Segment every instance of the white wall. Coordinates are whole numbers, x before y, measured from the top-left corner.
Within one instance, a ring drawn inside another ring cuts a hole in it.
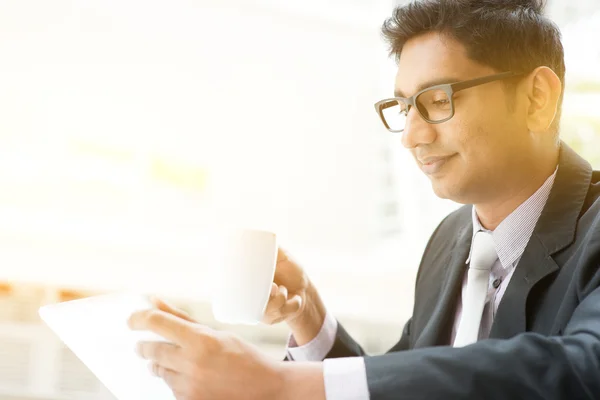
[[[389,64],[378,27],[389,11],[387,2],[341,4],[331,1],[320,8],[268,1],[252,3],[137,1],[10,1],[0,3],[0,105],[6,115],[0,119],[0,184],[4,189],[0,201],[0,244],[3,248],[0,276],[23,280],[64,281],[74,284],[128,281],[140,272],[154,274],[158,282],[167,264],[172,272],[199,273],[196,239],[209,224],[236,223],[277,230],[285,246],[328,252],[355,260],[378,241],[382,178],[381,151],[386,135],[371,104],[391,91],[391,81],[383,87],[382,70]],[[206,191],[173,188],[152,179],[148,173],[156,158],[208,173]],[[361,267],[360,263],[340,262],[339,268]],[[323,260],[311,268],[318,269],[331,263]]]

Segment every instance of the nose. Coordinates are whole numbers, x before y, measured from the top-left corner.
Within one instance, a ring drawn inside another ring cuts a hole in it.
[[[411,107],[408,112],[404,132],[403,130],[401,142],[404,147],[408,149],[413,149],[420,145],[430,144],[436,140],[437,134],[433,125],[426,122],[421,116],[415,107]]]

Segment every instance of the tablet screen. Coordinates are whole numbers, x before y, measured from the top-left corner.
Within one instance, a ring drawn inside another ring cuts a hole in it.
[[[107,388],[119,400],[175,400],[175,396],[163,380],[153,375],[148,368],[148,361],[141,358],[135,353],[136,343],[141,340],[165,340],[150,332],[131,331],[127,325],[127,320],[133,312],[153,307],[145,296],[131,293],[114,293],[44,306],[39,311],[40,317]]]

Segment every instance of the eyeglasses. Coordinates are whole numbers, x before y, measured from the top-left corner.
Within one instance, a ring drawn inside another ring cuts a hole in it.
[[[405,128],[408,113],[412,107],[416,108],[423,119],[430,124],[438,124],[449,120],[454,116],[455,110],[453,99],[453,94],[459,91],[492,82],[522,75],[522,73],[508,72],[492,75],[455,83],[437,85],[427,88],[408,98],[398,97],[385,99],[375,103],[375,108],[386,128],[392,132],[403,132]]]

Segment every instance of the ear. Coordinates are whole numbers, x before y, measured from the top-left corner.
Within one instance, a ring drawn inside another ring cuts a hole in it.
[[[548,131],[552,126],[557,114],[562,88],[561,81],[553,70],[547,67],[538,67],[531,73],[525,81],[526,87],[526,91],[529,104],[527,115],[527,123],[529,131],[535,133],[543,133]]]

